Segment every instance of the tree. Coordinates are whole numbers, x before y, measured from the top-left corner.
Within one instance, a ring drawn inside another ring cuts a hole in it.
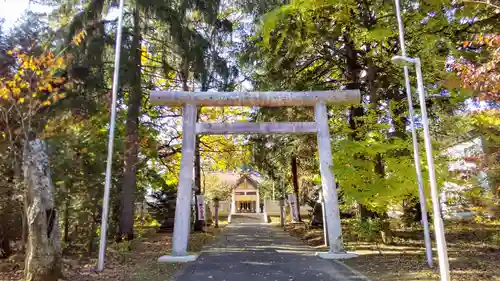
[[[487,172],[491,192],[497,199],[500,195],[500,140],[499,136],[500,116],[499,110],[500,102],[500,72],[497,66],[500,64],[500,35],[497,33],[481,34],[475,35],[471,41],[464,41],[462,49],[462,56],[456,59],[452,66],[459,78],[462,86],[472,93],[472,97],[475,103],[479,104],[479,108],[487,107],[483,109],[474,111],[462,117],[469,124],[466,128],[468,134],[480,135],[482,138],[484,154],[476,155],[475,162],[482,163],[481,168]],[[481,102],[487,105],[482,107]]]
[[[388,205],[400,202],[410,194],[416,197],[416,182],[412,165],[411,148],[406,116],[407,106],[400,67],[392,65],[390,59],[399,52],[393,6],[383,1],[355,2],[335,1],[331,2],[298,0],[282,5],[266,14],[255,36],[249,41],[258,47],[249,48],[243,60],[256,69],[251,74],[258,90],[330,90],[346,88],[361,89],[363,103],[346,109],[335,106],[330,108],[329,113],[334,146],[333,152],[335,173],[348,203],[354,199],[363,206],[362,213],[369,214],[368,210],[377,212],[383,217]],[[417,7],[410,1],[402,1],[409,54],[423,59],[427,94],[436,98],[426,100],[431,113],[433,134],[439,136],[444,130],[443,126],[457,110],[462,109],[466,98],[460,90],[446,85],[447,79],[455,74],[446,71],[446,58],[458,51],[457,39],[466,37],[466,33],[477,29],[490,30],[499,16],[486,9],[476,9],[460,3],[458,8],[452,1],[436,5],[427,2]],[[438,158],[438,173],[442,182],[446,167],[445,159]],[[472,15],[478,20],[464,23],[463,18]],[[410,22],[422,22],[424,25],[411,25]],[[441,144],[436,142],[437,152]],[[448,11],[454,11],[451,18]],[[265,115],[265,109],[260,114]]]
[[[230,200],[232,192],[232,186],[229,184],[220,180],[217,176],[213,174],[208,173],[203,176],[203,179],[202,179],[205,191],[205,195],[208,200],[213,201],[217,199],[221,201]]]
[[[451,65],[457,73],[464,87],[469,90],[474,92],[477,100],[486,102],[493,106],[500,104],[500,70],[496,67],[500,62],[500,34],[482,34],[474,36],[473,41],[464,41],[463,46],[464,51],[462,57]]]
[[[65,97],[63,86],[68,84],[64,77],[57,75],[66,68],[64,57],[53,54],[51,50],[43,50],[40,54],[35,54],[40,50],[33,49],[29,52],[24,52],[18,49],[8,50],[14,61],[11,72],[5,73],[0,79],[0,114],[4,131],[2,137],[7,139],[14,158],[18,155],[22,156],[23,175],[25,188],[25,208],[28,231],[28,241],[25,274],[25,280],[58,280],[60,273],[60,259],[61,251],[59,237],[58,211],[54,199],[54,191],[49,166],[49,160],[46,150],[46,143],[36,137],[46,123],[44,116],[53,108],[53,104]],[[79,33],[73,43],[78,44],[83,39],[84,33]]]
[[[138,1],[145,9],[153,14],[157,20],[163,24],[165,36],[159,40],[154,38],[162,44],[160,48],[165,50],[165,54],[161,57],[162,71],[171,72],[171,77],[177,77],[177,81],[171,86],[186,91],[194,90],[207,91],[211,89],[229,89],[232,83],[231,78],[238,73],[228,66],[228,62],[222,57],[222,49],[227,36],[232,30],[232,25],[225,14],[219,12],[221,3],[217,1],[200,2],[192,1],[182,1],[178,3],[166,3],[147,0]],[[195,194],[201,194],[201,147],[203,147],[201,137],[197,137],[195,163]],[[197,220],[195,224],[195,230],[202,230],[202,221]],[[198,111],[198,118],[201,118],[202,107]],[[189,13],[192,9],[196,13]]]
[[[134,197],[136,190],[137,181],[136,177],[138,161],[139,137],[139,122],[140,110],[143,92],[141,86],[141,66],[142,50],[140,41],[141,39],[141,30],[140,23],[141,9],[137,4],[133,11],[133,37],[131,46],[131,50],[133,54],[132,63],[129,68],[133,69],[131,80],[131,89],[129,93],[128,102],[126,142],[124,162],[124,178],[120,196],[120,220],[119,237],[123,237],[127,240],[131,240],[135,237],[133,228],[134,222],[134,214],[135,204]]]
[[[116,230],[113,234],[133,233],[134,216],[129,214],[135,202],[141,202],[150,189],[157,189],[165,183],[173,187],[176,182],[182,133],[178,131],[180,112],[178,108],[161,108],[150,105],[148,99],[137,94],[157,89],[179,89],[186,85],[192,90],[233,89],[233,76],[237,75],[236,62],[229,56],[228,47],[232,25],[226,18],[228,14],[220,12],[216,1],[208,6],[192,1],[171,2],[145,1],[133,1],[126,4],[124,24],[118,105],[111,199],[112,207],[110,229]],[[63,66],[53,74],[52,88],[38,92],[42,104],[33,116],[32,129],[46,142],[48,161],[52,175],[54,207],[60,211],[63,247],[82,251],[91,257],[95,252],[99,224],[101,220],[104,164],[106,160],[112,68],[116,20],[108,15],[109,10],[117,5],[116,1],[94,0],[76,2],[70,0],[42,1],[37,2],[56,6],[48,16],[31,15],[13,32],[0,38],[0,69],[3,81],[15,80],[14,74],[18,67],[18,61],[6,52],[17,45],[19,54],[27,54],[38,59],[47,49],[65,58]],[[1,97],[0,170],[3,176],[1,181],[0,238],[6,251],[9,239],[18,240],[20,235],[11,230],[11,223],[20,230],[22,200],[5,200],[22,198],[23,174],[22,167],[23,147],[26,137],[21,129],[23,118],[16,118],[17,107],[26,118],[27,106],[39,105],[32,96],[23,96],[27,89],[21,89],[22,99],[5,101]],[[200,139],[200,155],[211,169],[225,169],[239,166],[239,161],[248,157],[248,152],[244,147],[245,139],[240,137],[207,136]],[[226,113],[230,116],[245,111],[239,108],[214,109],[200,109],[200,116],[206,120],[215,120]],[[136,11],[141,11],[139,25],[133,22],[138,18]],[[126,214],[120,214],[120,210],[128,210]],[[143,17],[141,13],[148,13],[149,17]],[[119,190],[126,191],[126,195],[120,194]],[[158,33],[149,32],[153,27]]]

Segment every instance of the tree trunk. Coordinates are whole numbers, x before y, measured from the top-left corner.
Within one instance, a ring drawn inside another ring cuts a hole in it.
[[[61,274],[61,251],[59,230],[58,215],[53,196],[53,186],[50,174],[48,158],[46,151],[46,146],[43,141],[36,139],[27,143],[25,147],[23,165],[26,190],[28,237],[28,241],[25,264],[24,277],[26,281],[57,281]]]
[[[195,195],[201,195],[201,166],[200,143],[200,136],[198,135],[196,136],[195,151],[195,158],[194,167],[195,171],[194,178],[195,189],[194,190]],[[203,231],[204,221],[198,219],[198,206],[199,205],[195,204],[195,214],[194,231]],[[183,91],[189,91],[189,88],[187,84],[188,80],[189,71],[186,57],[184,68],[184,78]],[[201,109],[201,107],[198,107],[197,111],[197,121],[199,121]],[[207,91],[206,83],[202,83],[201,91]]]
[[[412,193],[408,194],[407,198],[403,200],[403,214],[401,219],[404,224],[409,227],[410,226],[415,223],[419,223],[421,221],[422,217],[421,206],[419,201],[417,197],[415,197]]]
[[[194,165],[195,173],[194,177],[195,187],[195,195],[201,195],[201,168],[200,147],[200,136],[198,135],[196,136],[195,153],[195,161]],[[194,231],[203,231],[203,229],[204,221],[198,219],[198,206],[196,203],[196,219],[194,225]]]
[[[11,254],[10,241],[11,239],[9,231],[13,231],[13,215],[15,211],[13,204],[15,203],[12,196],[15,189],[15,181],[14,172],[11,168],[5,171],[5,180],[0,180],[0,258],[8,258]]]
[[[63,235],[63,241],[67,244],[69,241],[69,216],[70,200],[71,196],[70,195],[71,190],[70,192],[71,181],[68,185],[65,181],[65,187],[64,214],[63,220],[64,224]]]
[[[1,226],[0,227],[0,258],[8,258],[12,253],[10,246],[10,241],[9,239],[4,232]]]
[[[386,211],[382,212],[384,213],[378,215],[381,221],[381,230],[380,232],[382,240],[384,244],[392,244],[393,238],[393,234],[390,228],[390,225],[388,220],[388,216]],[[374,169],[375,173],[379,175],[381,178],[385,176],[385,169],[383,159],[381,154],[377,154],[375,158],[375,165]]]
[[[346,70],[344,74],[348,82],[347,89],[359,89],[360,87],[359,79],[361,68],[358,63],[354,43],[351,39],[349,33],[344,33],[344,39],[346,43]],[[365,115],[364,109],[362,105],[354,105],[350,107],[349,118],[349,126],[351,130],[350,139],[354,141],[361,141],[363,137],[362,127],[364,123],[361,117]],[[360,202],[356,202],[358,203],[357,217],[361,219],[365,219],[373,216],[373,212],[369,211],[367,207]],[[363,159],[365,156],[358,153],[352,156],[356,159]]]
[[[371,218],[375,218],[378,216],[377,213],[372,211],[368,209],[365,205],[358,203],[357,208],[357,216],[359,219],[364,220]]]
[[[27,194],[25,193],[23,197],[23,205],[22,224],[21,243],[21,250],[24,254],[26,251],[26,247],[28,239],[28,228],[27,215],[28,211]]]
[[[67,194],[65,202],[64,217],[64,228],[63,241],[66,243],[70,242],[69,241],[69,212],[70,198]]]
[[[5,209],[1,211],[5,213],[1,214],[0,215],[1,219],[0,220],[0,258],[8,258],[12,253],[10,245],[10,239],[9,235],[8,230],[10,224],[9,220],[11,215],[9,210],[6,207]],[[8,199],[8,197],[6,201],[10,201]],[[4,203],[7,205],[8,203],[9,202]]]
[[[121,184],[118,184],[120,190],[117,190],[117,194],[118,196],[112,197],[114,196],[110,196],[110,201],[111,201],[110,205],[114,207],[112,207],[111,216],[111,220],[112,224],[109,225],[110,233],[112,232],[115,236],[114,238],[117,243],[121,242],[122,241],[120,233],[120,214],[121,204],[119,196],[120,192],[121,188]]]
[[[91,257],[94,250],[94,242],[96,234],[96,228],[97,224],[95,219],[95,215],[92,215],[91,220],[91,226],[89,229],[89,230],[87,238],[88,239],[87,244],[87,253],[88,257]]]
[[[140,23],[140,13],[137,5],[133,13],[134,29],[134,35],[131,47],[134,53],[134,63],[133,67],[134,71],[131,82],[131,89],[128,101],[128,110],[127,114],[125,150],[124,179],[120,196],[120,216],[119,231],[120,237],[131,241],[134,237],[133,227],[134,221],[134,197],[136,189],[136,180],[137,164],[139,144],[139,118],[142,94],[141,83],[141,66]]]
[[[26,247],[27,241],[28,227],[26,215],[27,213],[27,208],[28,208],[26,191],[23,179],[23,166],[22,159],[17,160],[17,156],[14,165],[14,183],[15,189],[19,194],[23,194],[23,206],[21,214],[21,244],[20,250],[22,254],[25,254]]]
[[[293,190],[295,195],[297,199],[297,208],[298,222],[302,222],[301,216],[300,213],[300,209],[299,190],[298,175],[297,168],[298,164],[297,161],[297,157],[294,155],[292,155],[291,160],[291,168],[292,178]]]

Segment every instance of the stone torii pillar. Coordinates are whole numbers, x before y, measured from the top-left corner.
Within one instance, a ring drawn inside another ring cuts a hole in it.
[[[321,257],[327,259],[342,259],[354,257],[355,254],[345,252],[343,248],[340,213],[338,201],[338,196],[336,190],[335,178],[332,169],[333,166],[329,128],[328,122],[327,109],[324,102],[320,102],[315,105],[315,118],[318,128],[317,138],[322,188],[322,193],[325,206],[326,216],[327,236],[328,240],[329,250],[327,253],[316,253]]]
[[[329,252],[316,254],[323,258],[332,259],[350,258],[356,255],[344,252],[341,235],[341,224],[338,200],[332,166],[332,158],[326,103],[347,104],[360,103],[360,90],[345,90],[343,91],[284,92],[183,92],[157,91],[151,93],[151,102],[158,105],[183,106],[183,131],[182,154],[179,185],[178,187],[172,248],[172,256],[161,256],[158,261],[175,262],[185,262],[195,260],[196,256],[188,255],[187,251],[190,229],[191,206],[193,178],[195,139],[197,134],[256,134],[313,133],[317,134],[323,195],[324,196],[328,231]],[[315,106],[315,122],[252,123],[196,123],[196,106],[257,106],[270,107],[293,106]],[[236,206],[231,206],[232,212]]]

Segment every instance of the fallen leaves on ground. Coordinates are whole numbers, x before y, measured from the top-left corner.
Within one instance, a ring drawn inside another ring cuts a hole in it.
[[[98,259],[92,258],[81,258],[76,255],[62,257],[63,268],[63,276],[60,280],[75,281],[159,281],[169,280],[175,272],[181,268],[184,264],[176,263],[157,263],[158,257],[168,254],[171,249],[171,233],[156,233],[156,231],[146,231],[143,236],[133,241],[128,245],[123,243],[120,244],[112,243],[108,246],[105,269],[102,273],[95,270]],[[23,258],[19,261],[0,261],[0,280],[21,280],[23,276],[22,264]],[[189,249],[190,252],[199,252],[206,244],[211,242],[220,229],[207,228],[206,232],[194,233],[190,234]]]
[[[395,242],[391,245],[385,245],[372,242],[361,242],[348,235],[344,236],[346,247],[349,251],[356,251],[360,257],[343,261],[346,264],[361,272],[373,281],[435,281],[440,280],[436,248],[433,242],[434,267],[431,269],[427,266],[422,229],[399,229],[395,231]],[[451,275],[451,279],[455,281],[491,281],[500,280],[500,268],[497,263],[500,258],[500,245],[494,241],[495,234],[500,233],[500,225],[496,223],[489,223],[458,222],[446,224],[446,236]],[[291,235],[299,237],[312,246],[324,245],[322,229],[309,229],[304,225],[297,224],[285,226]],[[434,237],[433,232],[430,237]]]

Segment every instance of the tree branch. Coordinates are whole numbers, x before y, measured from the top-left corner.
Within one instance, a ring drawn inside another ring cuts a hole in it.
[[[482,4],[496,9],[500,9],[500,6],[498,5],[492,4],[490,0],[483,1],[467,0],[463,0],[464,3],[471,3]]]

